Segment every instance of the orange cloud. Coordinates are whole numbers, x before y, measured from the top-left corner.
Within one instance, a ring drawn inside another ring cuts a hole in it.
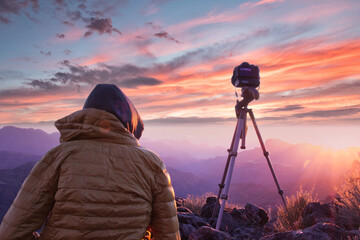
[[[81,66],[88,66],[100,63],[105,63],[103,62],[111,61],[112,57],[107,55],[97,55],[89,58],[87,58],[83,60],[75,61],[80,63],[78,64]]]
[[[346,119],[349,115],[342,115],[341,108],[350,109],[346,113],[354,117],[359,116],[353,106],[360,106],[360,100],[358,95],[347,92],[336,91],[336,85],[340,88],[341,84],[351,84],[346,79],[350,79],[360,75],[358,68],[360,56],[360,40],[355,39],[333,42],[315,38],[296,42],[288,45],[264,48],[246,54],[252,58],[251,62],[260,65],[262,80],[261,93],[265,94],[265,98],[253,103],[257,109],[262,110],[280,107],[286,105],[297,104],[303,106],[303,108],[279,114],[282,118],[291,117],[292,121],[298,121],[291,115],[305,116],[298,120],[305,121],[323,120],[323,116],[330,116],[329,119]],[[225,110],[232,106],[232,99],[233,88],[230,83],[230,78],[232,74],[232,67],[238,64],[237,60],[240,56],[234,56],[228,59],[217,59],[203,63],[182,67],[171,73],[172,77],[163,73],[155,76],[165,82],[161,86],[152,90],[152,98],[144,106],[145,118],[156,112],[162,116],[171,116],[171,113],[177,112],[184,116],[203,116],[207,113],[201,110],[204,105],[213,116],[222,117],[233,116],[233,110]],[[229,65],[219,71],[215,68],[222,62]],[[267,95],[272,93],[280,95],[276,97],[266,98]],[[304,114],[313,111],[314,116]],[[262,117],[270,116],[266,112]],[[333,116],[336,111],[338,111],[338,116]],[[294,95],[286,96],[287,92]],[[152,109],[149,113],[146,109]],[[315,115],[321,113],[319,117]]]
[[[68,88],[66,91],[60,92],[49,92],[39,90],[25,89],[26,88],[13,91],[9,90],[9,92],[0,97],[0,106],[5,110],[1,111],[1,116],[0,124],[9,123],[39,122],[42,121],[54,121],[74,111],[79,110],[83,105],[78,103],[83,101],[88,93],[80,93],[75,89]]]
[[[255,101],[251,104],[259,113],[258,117],[266,119],[274,115],[271,111],[278,109],[285,110],[276,114],[277,118],[295,122],[300,121],[322,121],[326,115],[331,119],[344,119],[360,117],[356,112],[356,106],[360,106],[359,95],[355,93],[360,74],[358,67],[360,62],[360,39],[352,39],[334,42],[330,37],[314,38],[284,44],[265,47],[239,54],[221,56],[221,47],[218,53],[213,51],[209,58],[206,48],[198,56],[196,52],[190,52],[188,56],[183,56],[173,62],[155,65],[146,68],[147,77],[157,78],[163,83],[156,86],[140,86],[136,89],[124,89],[125,93],[133,100],[144,120],[171,117],[214,117],[223,118],[234,117],[234,89],[230,82],[233,68],[245,60],[260,66],[261,72],[261,96],[259,101]],[[8,112],[2,120],[3,124],[11,119],[40,121],[49,120],[54,120],[81,108],[81,101],[85,99],[93,86],[88,86],[81,96],[76,90],[63,89],[55,95],[49,93],[35,94],[18,94],[14,97],[0,98],[0,105],[8,107]],[[76,60],[84,65],[89,65],[107,61],[111,58],[105,54],[82,61]],[[285,108],[290,105],[298,105],[298,108]],[[71,99],[79,99],[74,104]],[[17,100],[18,104],[10,105]],[[338,116],[333,115],[338,112]]]
[[[257,60],[262,69],[262,75],[264,79],[262,82],[266,92],[275,91],[279,91],[287,89],[297,89],[307,87],[315,86],[350,77],[359,74],[358,67],[360,63],[360,40],[356,39],[324,45],[318,47],[311,41],[303,41],[286,46],[282,50],[280,46],[274,50],[270,49],[263,49],[267,54]]]

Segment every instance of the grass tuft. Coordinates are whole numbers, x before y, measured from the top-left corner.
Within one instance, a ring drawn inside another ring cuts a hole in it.
[[[352,229],[359,229],[360,225],[360,171],[358,170],[345,175],[345,182],[341,188],[337,188],[336,190],[340,198],[335,199],[335,204],[339,206],[337,214],[338,224],[344,226],[348,226],[345,228]]]
[[[279,206],[277,211],[278,219],[276,223],[276,229],[280,232],[295,230],[304,228],[301,223],[301,213],[305,207],[308,203],[318,201],[317,197],[313,198],[311,192],[306,191],[301,188],[296,194],[286,198],[286,202],[287,206],[286,208],[282,205]]]

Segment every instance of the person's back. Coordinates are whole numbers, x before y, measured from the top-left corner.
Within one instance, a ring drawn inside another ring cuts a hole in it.
[[[139,117],[135,122],[132,117],[128,123],[123,123],[124,116],[119,116],[125,112],[113,114],[103,110],[92,108],[92,103],[88,101],[85,108],[57,121],[56,125],[61,134],[61,144],[46,154],[42,160],[35,166],[5,217],[0,227],[0,239],[31,239],[31,232],[38,229],[45,223],[39,239],[140,239],[144,237],[146,230],[150,225],[156,239],[180,239],[173,191],[164,164],[157,155],[139,146],[138,141],[134,136],[141,135],[142,127],[136,127],[142,122]]]

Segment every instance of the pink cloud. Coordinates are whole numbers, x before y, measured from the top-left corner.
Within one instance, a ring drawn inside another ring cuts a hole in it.
[[[6,106],[6,112],[1,112],[1,117],[0,124],[12,122],[13,123],[49,121],[53,121],[70,113],[77,110],[82,107],[75,104],[70,104],[77,98],[84,98],[84,95],[73,89],[69,88],[68,91],[54,93],[52,92],[38,91],[26,88],[7,92],[7,96],[0,98],[0,106]]]
[[[281,2],[286,1],[284,0],[264,0],[260,1],[253,5],[256,6],[263,5],[265,4],[269,4]]]
[[[295,12],[291,11],[280,16],[275,20],[287,23],[297,23],[311,20],[311,21],[328,19],[330,17],[335,16],[340,13],[345,12],[345,10],[350,9],[352,5],[342,4],[338,4],[338,2],[320,2],[315,5],[306,5],[300,6]]]
[[[74,42],[79,41],[82,37],[83,39],[84,31],[85,30],[78,28],[72,27],[62,33],[63,36],[64,34],[64,37],[60,38],[56,36],[55,36],[49,41],[54,43],[63,42]]]
[[[231,22],[238,22],[247,18],[253,15],[255,13],[252,11],[242,11],[238,9],[240,11],[230,11],[219,13],[213,13],[211,12],[205,16],[204,16],[186,21],[176,25],[172,26],[169,27],[168,30],[177,34],[180,34],[191,29],[195,27],[213,24]]]
[[[101,54],[102,55],[97,55],[89,57],[90,58],[81,59],[75,62],[79,62],[79,65],[82,66],[88,66],[106,62],[111,61],[112,57],[107,55]]]

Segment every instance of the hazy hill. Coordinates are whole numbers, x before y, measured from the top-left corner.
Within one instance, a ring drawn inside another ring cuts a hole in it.
[[[199,160],[206,159],[213,156],[226,154],[226,149],[216,146],[216,147],[204,144],[198,144],[192,143],[187,140],[181,140],[174,138],[174,140],[168,140],[162,141],[143,138],[145,139],[140,138],[140,144],[145,147],[154,151],[165,161],[167,166],[175,168],[181,168],[182,166],[190,164]]]
[[[42,155],[52,148],[59,144],[59,133],[49,134],[41,130],[37,129],[30,128],[26,129],[9,126],[7,126],[0,129],[0,150],[12,151],[15,152],[28,153],[36,155]]]
[[[29,154],[17,152],[13,152],[0,150],[0,169],[9,169],[17,167],[26,163],[33,162],[35,162],[41,159],[42,156],[38,155]]]
[[[274,169],[280,184],[287,194],[292,194],[302,186],[308,190],[314,189],[314,193],[318,193],[320,200],[333,193],[333,189],[335,185],[340,184],[344,174],[349,171],[352,165],[359,157],[360,148],[351,148],[344,150],[335,150],[307,144],[292,144],[274,139],[266,141],[267,150],[270,152],[270,158],[273,164]],[[277,190],[265,158],[260,148],[244,151],[239,151],[235,164],[230,190],[233,194],[232,199],[236,202],[244,198],[241,196],[250,192],[259,197],[260,197],[265,188],[272,191],[277,199]],[[226,162],[227,156],[222,156],[195,162],[187,165],[183,165],[179,170],[191,172],[204,179],[208,179],[209,184],[215,185],[220,183]],[[235,184],[241,185],[241,190],[236,190]],[[251,184],[254,184],[259,187],[254,188]]]
[[[4,169],[0,170],[0,223],[17,194],[23,182],[35,164],[37,162],[29,162],[12,169]]]
[[[185,198],[188,194],[195,195],[196,195],[208,192],[213,192],[214,190],[214,186],[210,185],[208,181],[205,179],[200,178],[194,174],[189,172],[186,172],[174,169],[175,168],[168,167],[167,169],[171,177],[172,184],[176,194],[176,196],[183,197]]]

